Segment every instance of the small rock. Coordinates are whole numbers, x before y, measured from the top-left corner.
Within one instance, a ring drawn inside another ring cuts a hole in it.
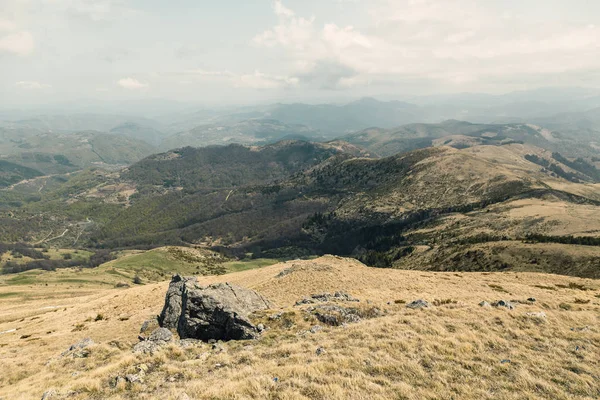
[[[140,372],[146,373],[149,369],[148,365],[146,364],[141,364],[137,367]]]
[[[408,308],[415,309],[425,308],[429,308],[431,306],[430,305],[427,301],[420,299],[413,301],[405,306]]]
[[[300,300],[295,303],[296,306],[307,304],[313,304],[317,303],[335,301],[358,302],[360,301],[349,294],[345,292],[339,291],[333,294],[327,293],[314,294],[307,298]]]
[[[117,282],[119,283],[115,284],[115,288],[128,288],[131,286],[127,283],[123,282]]]
[[[153,341],[161,341],[168,342],[172,340],[173,339],[173,335],[171,331],[165,328],[158,328],[153,331],[148,338],[148,340]]]
[[[159,328],[158,320],[156,318],[144,321],[140,329],[140,334],[143,334],[147,332],[151,332],[158,328]]]
[[[515,307],[513,303],[507,301],[501,300],[498,301],[492,304],[492,306],[497,307],[504,307],[510,310],[513,310]]]
[[[318,325],[316,325],[310,328],[310,333],[314,334],[322,330],[323,329],[322,326]]]
[[[281,318],[283,314],[282,312],[278,312],[280,313],[273,314],[268,317],[269,320],[277,320]]]
[[[527,299],[527,301],[532,302],[536,302],[536,298],[535,297],[531,297]]]
[[[226,350],[224,346],[222,344],[218,343],[214,343],[212,346],[212,350],[216,352],[225,352]]]
[[[504,359],[500,361],[501,363],[502,364],[511,363],[511,360],[507,359]]]
[[[257,329],[259,332],[263,332],[265,329],[264,323],[263,325],[262,323],[257,325]]]
[[[57,394],[55,390],[49,390],[45,392],[44,392],[41,399],[43,400],[47,400],[56,395]]]
[[[60,354],[63,356],[70,355],[74,358],[85,358],[89,356],[90,352],[87,348],[95,343],[91,338],[85,338],[79,342],[74,344],[69,347],[69,349]]]
[[[486,301],[483,301],[479,303],[479,306],[484,307],[491,307],[491,304]]]
[[[129,374],[125,376],[125,378],[126,382],[133,383],[142,383],[142,379],[139,375],[135,374]]]
[[[191,400],[189,396],[188,397],[187,393],[183,392],[177,397],[177,400]]]
[[[526,316],[534,318],[546,318],[546,316],[545,312],[541,311],[543,312],[529,312],[525,314]]]
[[[316,355],[319,356],[325,353],[325,349],[322,347],[318,347],[316,350]]]

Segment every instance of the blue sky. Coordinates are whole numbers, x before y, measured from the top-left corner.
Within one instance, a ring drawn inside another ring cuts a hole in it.
[[[0,0],[0,106],[22,105],[95,99],[105,101],[152,99],[158,98],[208,104],[235,104],[268,101],[287,101],[352,98],[381,95],[403,97],[409,95],[460,92],[500,93],[546,86],[573,86],[600,87],[600,1],[516,0],[309,0],[253,1],[157,0]]]

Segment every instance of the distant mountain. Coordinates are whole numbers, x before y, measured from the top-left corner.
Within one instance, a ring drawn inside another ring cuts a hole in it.
[[[532,124],[475,124],[463,121],[450,120],[437,124],[411,124],[391,129],[371,128],[342,137],[342,140],[365,148],[380,156],[387,156],[420,148],[445,145],[457,148],[463,148],[478,145],[501,145],[511,143],[524,143],[534,145],[550,151],[559,151],[570,157],[594,157],[599,152],[590,141],[575,135],[571,135],[548,130]]]
[[[299,124],[286,124],[273,119],[250,119],[242,121],[229,123],[210,124],[198,126],[192,129],[177,133],[165,138],[162,142],[160,147],[164,149],[172,149],[185,146],[200,147],[233,143],[248,145],[272,143],[285,139],[305,139],[314,141],[324,139],[318,131]]]
[[[121,135],[146,142],[155,146],[159,145],[166,135],[160,131],[149,126],[145,126],[131,121],[127,121],[110,129],[109,133],[114,134]]]
[[[132,123],[145,127],[152,127],[156,128],[160,123],[146,118],[132,116],[104,114],[81,113],[79,114],[34,114],[18,115],[22,118],[6,118],[10,116],[6,114],[0,126],[3,126],[14,129],[23,128],[36,129],[44,132],[49,131],[57,132],[94,131],[102,131],[107,132],[121,124]]]
[[[363,98],[363,99],[344,105],[323,104],[319,105],[298,104],[275,104],[265,111],[265,115],[285,123],[302,124],[321,131],[327,134],[332,135],[364,129],[371,126],[390,127],[417,121],[421,118],[422,113],[416,105],[398,101],[382,102],[372,98]]]
[[[154,147],[142,141],[119,135],[115,135],[92,131],[65,134],[31,131],[29,135],[24,135],[18,139],[11,129],[3,129],[0,133],[0,158],[49,174],[69,172],[95,165],[109,167],[128,165],[156,151]],[[18,128],[15,132],[21,132],[23,128]]]

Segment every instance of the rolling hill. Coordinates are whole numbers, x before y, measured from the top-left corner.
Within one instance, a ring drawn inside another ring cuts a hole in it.
[[[214,145],[224,145],[232,143],[246,145],[254,145],[271,143],[286,139],[296,139],[317,140],[324,139],[319,132],[302,125],[285,124],[273,119],[249,119],[233,122],[201,125],[189,130],[176,133],[164,139],[160,147],[166,150],[187,146],[196,147],[202,147]]]
[[[411,124],[391,129],[371,128],[344,136],[342,140],[365,148],[382,157],[426,147],[443,145],[462,148],[480,145],[492,145],[514,143],[523,143],[532,145],[556,152],[560,152],[569,157],[585,157],[589,159],[598,155],[597,144],[589,137],[568,133],[553,131],[531,124],[475,124],[467,122],[454,120],[450,120],[437,124]]]
[[[40,236],[40,232],[70,230],[59,241],[81,240],[88,245],[104,248],[139,247],[186,243],[215,248],[236,256],[251,253],[255,256],[274,257],[329,253],[356,257],[372,266],[439,269],[438,261],[443,260],[444,269],[477,270],[478,251],[494,255],[479,267],[493,270],[510,268],[562,272],[582,276],[600,277],[600,272],[591,261],[598,253],[600,191],[592,178],[572,166],[583,170],[580,165],[537,147],[525,144],[482,145],[460,149],[445,146],[433,147],[379,159],[363,158],[349,146],[291,141],[263,147],[226,146],[196,149],[186,148],[149,157],[118,173],[100,173],[76,176],[32,201],[28,201],[4,221],[32,227],[28,237]],[[545,247],[589,245],[584,258],[568,268],[551,257]],[[511,252],[522,248],[518,257]]]

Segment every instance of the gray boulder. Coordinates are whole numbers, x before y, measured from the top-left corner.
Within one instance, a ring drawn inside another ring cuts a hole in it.
[[[167,293],[164,308],[159,319],[160,325],[165,328],[176,329],[182,339],[191,338],[205,341],[212,340],[240,340],[257,338],[260,333],[258,327],[254,326],[248,317],[254,312],[270,308],[271,304],[262,296],[254,291],[226,283],[216,284],[204,287],[200,286],[194,278],[186,278],[176,275],[172,280]]]
[[[408,308],[415,309],[425,308],[429,308],[431,306],[430,305],[427,301],[420,299],[416,300],[415,300],[405,306]]]
[[[508,301],[502,300],[500,300],[491,304],[493,305],[491,306],[499,308],[502,307],[512,310],[515,308],[515,305],[512,303]]]
[[[196,285],[197,281],[195,277],[183,277],[179,275],[174,275],[169,286],[165,299],[165,304],[158,320],[160,326],[169,329],[177,329],[180,317],[182,313],[182,295],[187,284],[192,285]]]

